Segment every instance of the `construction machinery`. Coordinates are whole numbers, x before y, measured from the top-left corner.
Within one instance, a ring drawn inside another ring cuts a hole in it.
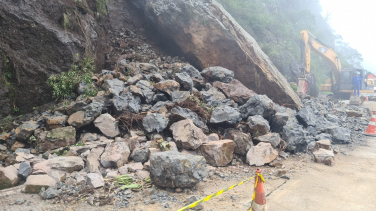
[[[338,56],[334,50],[326,45],[318,39],[307,30],[300,31],[301,47],[301,54],[303,62],[303,68],[301,68],[301,75],[299,79],[298,89],[297,91],[304,94],[308,94],[313,96],[317,95],[318,91],[316,86],[315,79],[312,73],[310,68],[311,62],[311,50],[320,56],[329,63],[332,70],[330,74],[330,78],[327,79],[326,84],[323,84],[320,89],[323,92],[332,92],[336,96],[342,97],[348,99],[353,92],[352,83],[352,79],[355,74],[358,74],[362,79],[360,87],[360,93],[374,93],[374,81],[369,79],[364,79],[367,72],[366,70],[357,68],[342,68],[340,60]]]

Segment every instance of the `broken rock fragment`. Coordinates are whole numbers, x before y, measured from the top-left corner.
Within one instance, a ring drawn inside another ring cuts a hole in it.
[[[247,125],[249,132],[255,135],[260,136],[264,135],[268,133],[270,129],[269,122],[259,115],[255,115],[257,116],[250,116],[247,121]]]
[[[207,137],[200,128],[196,127],[191,119],[186,119],[186,120],[182,120],[171,125],[170,130],[172,131],[173,137],[178,147],[178,148],[189,149],[196,149],[201,145],[206,142],[207,138]]]
[[[145,130],[150,133],[153,132],[161,132],[167,127],[168,123],[168,119],[163,116],[162,114],[156,113],[152,113],[143,118],[142,123]]]
[[[95,125],[105,136],[113,138],[119,135],[120,133],[118,126],[118,122],[109,114],[101,114],[94,122]]]
[[[213,83],[213,86],[219,89],[229,98],[239,104],[242,105],[248,101],[253,95],[256,95],[256,93],[246,87],[239,81],[235,79],[229,83],[225,83],[217,81]]]
[[[118,168],[122,166],[126,163],[127,163],[130,153],[129,147],[128,146],[126,142],[114,142],[107,145],[104,152],[101,156],[100,163],[106,168],[112,168],[110,167]]]
[[[250,148],[251,149],[253,147],[253,143],[250,134],[247,134],[235,129],[230,129],[226,134],[225,139],[229,139],[234,141],[235,143],[234,153],[242,155],[246,155]]]
[[[30,175],[27,179],[24,185],[25,185],[24,189],[23,190],[24,193],[36,193],[38,194],[41,190],[43,188],[47,189],[51,186],[55,186],[56,182],[54,179],[47,175]]]
[[[212,166],[225,166],[232,161],[235,145],[234,141],[230,140],[222,140],[220,141],[214,141],[205,143],[199,147],[198,151],[198,155],[199,154],[205,157],[207,163]]]
[[[270,143],[268,143],[260,142],[259,144],[251,148],[248,152],[246,158],[247,163],[250,165],[261,166],[265,164],[269,163],[276,159],[278,155],[278,152],[274,149],[273,148]]]

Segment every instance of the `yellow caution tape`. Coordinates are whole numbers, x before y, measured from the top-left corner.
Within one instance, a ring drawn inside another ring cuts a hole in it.
[[[235,187],[240,185],[247,181],[251,180],[252,179],[256,177],[254,176],[241,182],[228,188],[221,190],[215,193],[208,196],[207,197],[197,201],[178,210],[178,211],[182,211],[190,209],[195,207],[202,203],[211,199],[217,196],[222,194],[223,193],[234,188]],[[262,180],[264,181],[263,177],[261,175]],[[260,175],[262,174],[258,174],[256,175]],[[256,183],[257,185],[257,182]]]

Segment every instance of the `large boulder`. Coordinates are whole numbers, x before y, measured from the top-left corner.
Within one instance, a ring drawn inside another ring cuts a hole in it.
[[[260,115],[264,117],[265,119],[270,120],[272,117],[276,112],[277,108],[273,101],[270,99],[265,95],[253,95],[243,106],[239,107],[239,111],[242,115],[242,118],[246,118],[249,116]]]
[[[211,124],[220,124],[231,125],[235,125],[241,121],[241,115],[238,110],[239,109],[228,106],[222,106],[214,109],[211,116],[210,121]]]
[[[128,162],[128,159],[130,154],[130,150],[127,143],[125,142],[115,142],[108,144],[105,149],[105,150],[101,156],[100,161],[103,167],[108,168],[115,167],[113,168],[118,168],[122,166]]]
[[[175,75],[175,79],[180,85],[181,90],[185,90],[188,91],[192,90],[193,86],[193,82],[189,74],[185,73],[176,73]]]
[[[170,151],[165,152],[161,152],[153,154],[150,159],[150,177],[154,184],[161,187],[178,188],[189,188],[193,187],[201,181],[208,174],[207,165],[205,159],[201,156],[196,156],[184,154],[178,152]]]
[[[289,120],[283,128],[282,133],[282,139],[287,143],[287,147],[286,150],[294,153],[299,152],[304,152],[307,148],[308,144],[306,140],[306,132],[303,128],[302,125],[298,124],[296,118],[294,122],[294,120]]]
[[[195,125],[200,128],[205,132],[208,133],[209,131],[209,130],[206,124],[207,122],[206,120],[200,117],[194,112],[188,109],[179,107],[176,107],[171,110],[170,120],[174,121],[172,122],[177,122],[185,119],[189,119],[192,120]]]
[[[254,95],[256,95],[256,93],[246,87],[239,81],[235,79],[229,83],[225,83],[217,81],[213,83],[213,86],[219,89],[229,98],[237,103],[241,104],[241,105],[245,103]]]
[[[139,113],[141,109],[141,101],[140,97],[136,96],[134,96],[130,93],[127,93],[120,96],[115,96],[112,101],[114,110],[117,114],[121,113],[123,111],[129,111],[133,113]]]
[[[254,134],[256,136],[264,135],[268,133],[270,129],[270,127],[268,121],[263,118],[262,116],[258,115],[254,116],[250,116],[247,121],[247,127],[250,133]]]
[[[222,140],[218,141],[213,141],[205,143],[198,148],[198,153],[203,156],[206,160],[207,163],[212,166],[225,166],[232,161],[235,146],[235,142],[231,140]]]
[[[232,80],[234,76],[234,72],[225,68],[217,66],[215,67],[211,67],[204,69],[201,73],[201,75],[205,77],[208,81],[213,82],[218,81],[226,83],[230,83]]]
[[[278,154],[278,152],[274,149],[273,148],[270,143],[268,143],[260,142],[259,144],[251,148],[248,152],[246,158],[246,162],[250,165],[262,166],[263,165],[271,162],[277,158]]]
[[[94,124],[105,136],[113,138],[119,135],[120,133],[118,126],[118,122],[109,114],[102,114],[94,121]]]
[[[270,60],[268,56],[263,52],[257,43],[234,19],[218,2],[210,0],[193,0],[189,1],[183,0],[168,1],[162,0],[131,0],[130,2],[138,8],[146,21],[150,22],[153,27],[159,31],[161,35],[172,40],[183,54],[187,60],[195,66],[204,69],[208,64],[220,66],[235,71],[235,78],[240,81],[249,88],[260,94],[265,94],[278,104],[282,105],[286,104],[290,107],[301,107],[301,103],[298,97],[291,88],[287,81]]]
[[[332,137],[332,143],[335,144],[346,144],[350,143],[351,139],[351,130],[347,128],[341,127],[337,127],[335,128],[330,130]]]
[[[241,155],[246,155],[249,149],[251,149],[253,146],[251,135],[249,134],[244,133],[238,130],[233,129],[229,129],[231,130],[228,130],[225,137],[223,138],[233,140],[235,143],[234,153]]]
[[[316,117],[312,110],[308,107],[304,107],[298,112],[296,118],[297,116],[298,121],[306,127],[311,126],[316,126]]]
[[[37,139],[37,144],[35,148],[38,152],[45,152],[49,150],[55,149],[66,146],[73,145],[76,143],[76,129],[71,126],[67,126],[69,127],[64,127],[53,129],[49,131],[43,131],[39,129],[35,131],[35,136]]]
[[[269,143],[271,144],[273,148],[275,148],[280,144],[281,140],[280,135],[277,133],[268,133],[268,134],[261,136],[255,137],[254,140],[261,142]]]
[[[169,120],[161,114],[157,113],[152,113],[143,118],[142,123],[145,130],[150,133],[155,131],[156,132],[161,132],[167,127]]]
[[[38,122],[34,121],[26,121],[28,122],[24,122],[23,124],[16,128],[15,133],[16,138],[19,140],[24,141],[28,141],[31,135],[33,135],[35,129],[36,130],[40,126]]]
[[[0,167],[0,190],[12,187],[16,185],[17,185],[20,180],[20,179],[17,174],[17,169],[13,166],[9,166],[4,168],[2,167]]]
[[[207,138],[207,137],[200,128],[196,127],[191,119],[186,119],[186,120],[182,120],[171,125],[170,130],[172,131],[173,137],[176,143],[179,148],[188,149],[196,149],[204,143],[206,142]]]
[[[290,117],[290,115],[284,112],[277,112],[273,117],[270,122],[270,126],[272,131],[278,133],[279,133],[283,130],[283,126],[285,126]]]

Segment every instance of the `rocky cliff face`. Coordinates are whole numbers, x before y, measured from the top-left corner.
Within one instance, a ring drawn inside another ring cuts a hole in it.
[[[0,81],[1,85],[0,90],[0,105],[1,109],[0,114],[6,115],[13,110],[19,110],[23,112],[31,111],[33,107],[51,101],[51,93],[49,89],[46,85],[46,81],[49,75],[66,71],[70,68],[76,54],[83,55],[90,55],[94,57],[99,65],[103,64],[105,47],[107,44],[103,26],[99,26],[99,23],[104,22],[98,15],[93,12],[95,7],[93,1],[77,1],[59,0],[51,1],[47,0],[27,1],[1,0],[0,5]]]
[[[172,39],[188,60],[196,66],[202,69],[209,66],[221,66],[235,71],[235,77],[248,87],[260,94],[265,94],[277,103],[291,107],[297,108],[301,107],[301,102],[290,87],[286,80],[260,48],[256,41],[233,19],[231,15],[224,10],[222,6],[215,1],[209,0],[193,0],[189,1],[179,0],[174,1],[156,0],[130,0],[138,9],[144,13],[144,17],[156,27],[162,35]]]

